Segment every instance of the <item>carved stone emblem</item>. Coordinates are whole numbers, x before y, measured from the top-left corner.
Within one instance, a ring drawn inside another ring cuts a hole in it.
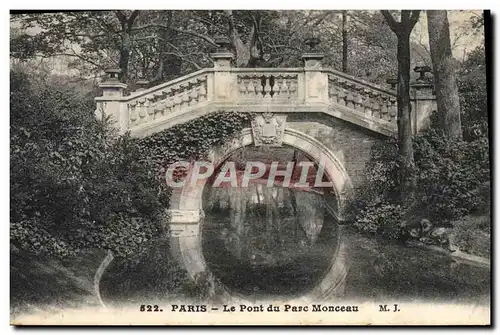
[[[284,132],[286,119],[286,115],[275,115],[274,113],[266,112],[259,115],[258,114],[252,122],[252,130],[254,142],[255,146],[282,146],[282,139]]]

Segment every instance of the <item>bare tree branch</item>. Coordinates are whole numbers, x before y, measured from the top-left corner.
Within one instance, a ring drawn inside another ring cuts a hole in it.
[[[131,29],[131,31],[135,31],[152,28],[157,28],[170,29],[174,31],[176,31],[180,33],[194,36],[204,40],[205,41],[214,46],[217,46],[213,39],[206,35],[193,31],[188,31],[172,27],[167,26],[167,25],[158,24],[154,23],[156,24],[147,24],[142,26],[136,27]]]
[[[122,26],[122,27],[124,26],[126,21],[126,17],[125,16],[121,10],[116,10],[118,11],[114,11],[115,14]]]
[[[418,22],[420,13],[422,11],[418,10],[413,10],[412,9],[411,14],[409,21],[409,25],[408,29],[411,31],[417,22]]]
[[[134,10],[128,20],[127,26],[127,30],[130,31],[136,19],[140,12],[139,10]]]
[[[333,13],[332,11],[325,11],[324,13],[319,15],[316,19],[316,20],[312,25],[312,27],[316,27],[321,23]]]
[[[387,10],[381,10],[381,12],[392,31],[396,33],[397,34],[399,34],[401,28],[401,24],[395,20],[391,13]]]

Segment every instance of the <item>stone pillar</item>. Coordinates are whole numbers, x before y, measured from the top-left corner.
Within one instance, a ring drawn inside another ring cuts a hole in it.
[[[180,265],[184,266],[190,277],[194,279],[195,275],[201,272],[205,272],[207,268],[203,255],[202,250],[201,231],[204,215],[202,210],[167,210],[170,217],[169,231],[170,233],[170,250],[173,256]]]
[[[105,117],[110,116],[114,126],[118,129],[119,133],[122,134],[128,130],[129,124],[129,118],[127,106],[122,102],[127,85],[119,81],[118,76],[121,70],[119,69],[109,69],[105,71],[108,75],[108,79],[100,84],[99,85],[103,93],[101,97],[96,97],[95,99],[97,106],[95,113],[96,118],[101,119]]]
[[[235,55],[228,50],[229,42],[228,38],[219,38],[214,41],[218,44],[217,52],[210,54],[210,55],[214,62],[214,83],[213,88],[214,90],[213,95],[215,100],[229,100],[234,97],[233,92],[237,86],[236,83],[236,78],[232,76],[231,67],[232,69],[231,63]]]
[[[146,90],[148,85],[149,85],[149,81],[145,79],[140,79],[136,81],[136,87],[137,85],[136,92],[137,92]]]
[[[396,90],[396,86],[398,82],[398,79],[396,78],[390,78],[386,80],[386,83],[389,84],[392,90]]]
[[[306,102],[315,103],[328,103],[328,75],[322,71],[322,59],[324,58],[324,54],[314,51],[302,54],[302,59],[304,62],[304,79],[303,86],[304,98]],[[319,39],[313,43],[309,43],[312,49],[315,50],[315,45],[319,43]]]
[[[430,125],[430,117],[433,111],[437,110],[437,105],[432,82],[430,78],[426,77],[426,73],[430,73],[430,68],[426,66],[418,66],[413,70],[421,75],[415,82],[411,84],[411,100],[412,110],[411,114],[412,120],[412,132],[415,134],[429,127]]]

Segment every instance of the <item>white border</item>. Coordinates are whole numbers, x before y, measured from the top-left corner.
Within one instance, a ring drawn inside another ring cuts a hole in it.
[[[8,48],[9,32],[9,9],[30,9],[34,8],[55,9],[81,9],[84,5],[86,9],[123,8],[152,9],[162,9],[166,7],[170,9],[212,9],[217,8],[262,9],[362,9],[401,8],[402,3],[408,9],[424,8],[429,9],[491,9],[494,16],[498,13],[499,1],[491,1],[479,0],[471,1],[459,0],[438,2],[434,0],[421,0],[417,2],[385,1],[356,1],[352,0],[343,2],[330,0],[326,1],[311,0],[298,2],[284,2],[260,0],[234,1],[203,1],[197,0],[169,1],[163,2],[146,0],[138,1],[125,0],[104,2],[93,0],[88,0],[84,2],[56,1],[47,0],[43,2],[29,1],[18,1],[7,4],[2,16],[1,33],[2,45]],[[4,250],[0,256],[2,268],[3,283],[1,314],[3,318],[1,322],[2,328],[2,333],[11,333],[15,331],[13,327],[9,327],[9,274],[9,233],[8,229],[9,215],[9,167],[8,163],[9,147],[9,118],[8,113],[9,95],[8,91],[9,83],[9,59],[5,50],[1,55],[5,70],[2,85],[3,100],[1,100],[4,106],[3,111],[0,115],[1,139],[2,143],[1,150],[2,163],[0,167],[2,176],[0,187],[1,191],[1,209],[4,233],[1,235],[3,240],[1,244]],[[424,329],[427,334],[439,334],[443,329]],[[495,157],[497,157],[500,144],[496,138],[494,142]],[[492,99],[495,98],[494,105],[496,107],[496,97],[500,95],[496,84]],[[493,36],[498,36],[498,27],[500,23],[495,21]],[[494,130],[498,129],[500,121],[500,116],[495,117]],[[136,329],[132,328],[127,331],[142,333],[150,329]],[[375,328],[361,329],[357,328],[356,331],[370,333]],[[186,329],[171,329],[167,328],[159,331],[178,332]],[[493,208],[500,208],[500,201],[496,196]],[[274,329],[254,329],[261,332],[279,331]],[[301,332],[312,333],[314,329],[301,329]],[[107,329],[92,329],[98,333],[104,333]],[[84,332],[89,329],[70,329],[76,332]],[[345,329],[331,329],[335,332],[345,332]],[[494,62],[498,59],[498,53],[495,49],[494,53],[495,57]],[[498,68],[497,64],[494,78],[498,77]],[[42,329],[50,332],[54,329]],[[401,328],[394,331],[406,331]],[[496,260],[497,252],[495,252],[494,260]],[[392,329],[384,328],[384,332]],[[498,288],[496,279],[494,285]],[[64,328],[63,333],[69,330]],[[214,331],[224,330],[219,328]]]

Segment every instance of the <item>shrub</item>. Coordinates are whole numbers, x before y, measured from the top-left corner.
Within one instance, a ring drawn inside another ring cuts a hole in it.
[[[38,88],[32,85],[32,78],[24,72],[11,72],[11,135],[10,188],[11,242],[20,248],[30,252],[50,254],[63,257],[83,249],[100,248],[112,250],[116,257],[124,257],[139,250],[161,230],[162,214],[157,195],[158,186],[150,165],[138,159],[138,146],[126,136],[118,137],[105,122],[96,121],[93,114],[96,104],[73,89],[46,84]]]
[[[376,234],[389,239],[398,239],[403,232],[404,226],[402,225],[403,217],[405,212],[402,206],[374,201],[366,204],[360,208],[354,222],[354,226],[361,231],[367,233]]]
[[[369,232],[391,238],[398,238],[402,230],[398,228],[397,221],[403,217],[407,220],[413,216],[417,219],[426,218],[439,225],[450,225],[451,221],[470,214],[479,214],[489,210],[489,187],[490,171],[488,138],[483,136],[470,141],[451,141],[447,139],[438,131],[431,129],[415,137],[413,141],[417,183],[416,198],[409,213],[403,208],[399,196],[397,175],[398,177],[397,143],[393,138],[372,148],[372,156],[367,168],[368,187],[361,196],[359,201],[355,206],[355,226],[365,232]]]
[[[454,242],[460,250],[466,252],[480,256],[486,257],[490,258],[491,228],[491,221],[489,216],[484,215],[482,216],[467,216],[453,222],[454,232]]]
[[[415,159],[417,170],[417,200],[421,207],[425,207],[430,215],[429,219],[440,222],[448,222],[468,214],[475,213],[479,210],[481,199],[483,195],[479,193],[480,186],[489,180],[489,168],[488,141],[483,137],[470,142],[460,141],[450,141],[434,130],[430,130],[418,136],[414,139]]]
[[[471,52],[463,63],[458,73],[458,85],[460,100],[461,112],[461,120],[465,140],[471,140],[476,139],[483,136],[488,137],[488,126],[487,89],[485,53],[484,46],[479,46]]]

